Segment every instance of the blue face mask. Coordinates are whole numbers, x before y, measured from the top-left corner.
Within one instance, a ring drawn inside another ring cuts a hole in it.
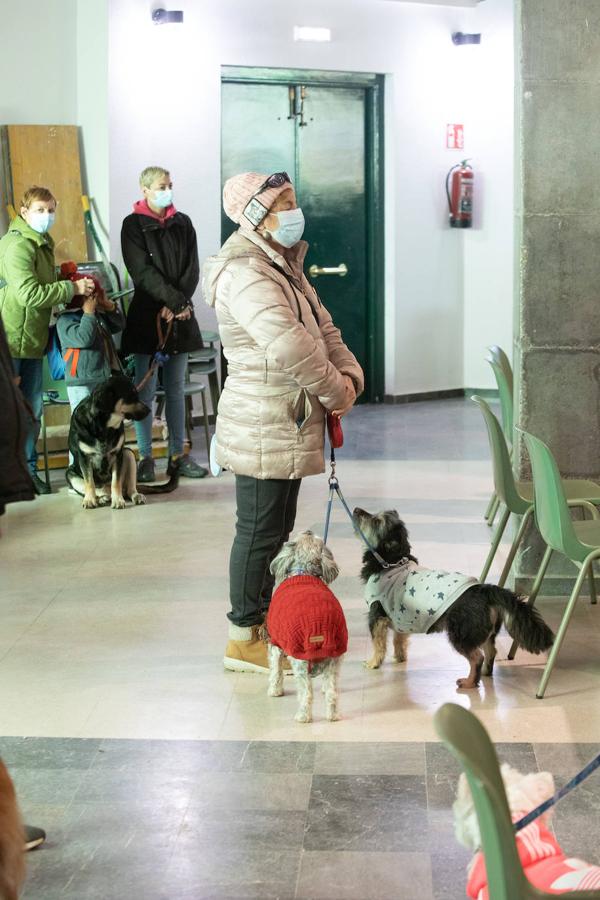
[[[278,211],[276,214],[279,224],[277,229],[270,231],[272,239],[281,245],[287,248],[291,248],[301,239],[305,225],[305,220],[301,208],[290,210]]]
[[[55,220],[55,213],[45,212],[32,212],[28,214],[28,223],[32,229],[38,233],[43,234],[47,232],[52,226]]]
[[[165,209],[172,204],[173,192],[170,188],[165,190],[158,190],[154,191],[154,197],[152,201],[155,206],[161,209]]]

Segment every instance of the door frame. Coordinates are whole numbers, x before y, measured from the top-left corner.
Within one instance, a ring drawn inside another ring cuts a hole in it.
[[[379,74],[326,71],[303,69],[271,68],[236,66],[221,66],[221,83],[289,84],[322,85],[337,87],[361,87],[365,89],[366,116],[365,129],[365,204],[367,212],[366,229],[367,286],[368,366],[364,399],[368,402],[384,402],[385,357],[384,200],[384,120],[383,111],[384,76]]]

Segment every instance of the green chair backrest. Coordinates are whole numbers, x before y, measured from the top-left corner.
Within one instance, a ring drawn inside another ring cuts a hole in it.
[[[512,375],[508,381],[502,367],[493,357],[488,357],[487,360],[493,371],[498,389],[500,402],[503,432],[509,446],[512,447],[513,441],[514,411],[514,400],[513,396]]]
[[[589,552],[579,541],[574,530],[561,479],[557,464],[549,448],[538,438],[521,429],[517,429],[523,434],[530,457],[532,467],[534,490],[535,519],[539,530],[546,543],[554,549],[566,555],[569,559],[583,561]]]
[[[512,513],[523,515],[531,505],[521,497],[516,488],[510,457],[503,431],[498,420],[485,400],[476,394],[470,398],[478,405],[483,415],[488,434],[493,466],[494,483],[496,494]]]
[[[514,831],[495,749],[483,726],[473,714],[466,709],[455,704],[446,703],[434,715],[434,726],[441,739],[463,767],[469,783],[477,815],[486,867],[490,900],[521,900],[528,897],[540,896],[531,889],[525,878],[516,847]]]
[[[551,900],[556,894],[549,894],[531,885],[524,874],[517,851],[514,831],[496,752],[484,727],[470,711],[456,704],[446,703],[434,715],[434,726],[442,741],[464,769],[473,796],[481,837],[482,849],[484,853],[490,900]],[[600,890],[575,890],[560,893],[564,900],[600,900]]]
[[[497,345],[493,345],[487,348],[490,355],[502,370],[510,390],[511,396],[513,392],[514,383],[512,366],[508,357],[504,350]]]

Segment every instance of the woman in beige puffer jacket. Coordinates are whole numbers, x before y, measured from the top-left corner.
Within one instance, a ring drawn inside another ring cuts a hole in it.
[[[216,311],[223,350],[228,362],[228,374],[219,404],[216,433],[217,461],[236,475],[237,524],[230,562],[230,637],[225,656],[225,667],[241,671],[268,671],[266,649],[256,632],[268,609],[273,581],[268,567],[293,528],[301,477],[324,472],[324,438],[326,410],[344,415],[363,388],[363,372],[301,270],[308,245],[299,239],[304,221],[286,173],[268,176],[248,172],[228,180],[223,193],[225,213],[241,227],[223,245],[219,254],[205,263],[203,284],[206,300]]]

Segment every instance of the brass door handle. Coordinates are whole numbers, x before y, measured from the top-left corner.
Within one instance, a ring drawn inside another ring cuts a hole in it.
[[[348,268],[344,262],[335,267],[321,267],[314,264],[309,267],[309,274],[311,278],[315,278],[321,275],[337,275],[341,277],[347,276]]]

